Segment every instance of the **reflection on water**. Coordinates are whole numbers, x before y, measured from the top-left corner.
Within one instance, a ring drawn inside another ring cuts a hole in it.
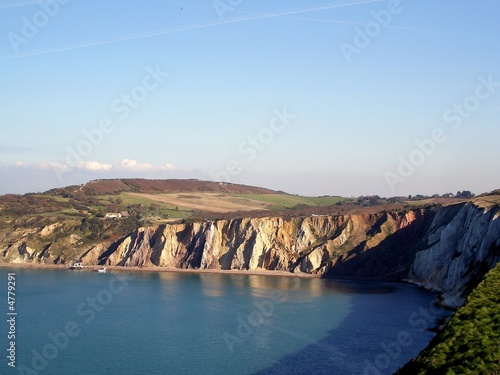
[[[342,280],[323,279],[306,277],[253,275],[237,274],[196,273],[168,272],[150,273],[145,273],[146,277],[154,278],[158,277],[168,285],[172,286],[181,283],[193,282],[200,286],[205,295],[213,297],[223,297],[229,289],[232,291],[236,288],[243,294],[247,295],[249,293],[252,297],[265,298],[268,290],[280,290],[284,292],[294,292],[292,291],[306,292],[308,297],[315,298],[330,294],[343,294],[347,295],[356,294],[378,294],[393,293],[400,284],[377,282]]]
[[[380,350],[380,340],[392,340],[400,331],[413,329],[407,322],[411,313],[428,304],[432,296],[406,285],[258,275],[160,272],[113,272],[105,274],[51,270],[17,269],[19,283],[17,304],[24,317],[19,322],[19,363],[30,363],[33,350],[41,350],[47,343],[49,333],[60,332],[69,320],[78,323],[82,333],[53,361],[43,374],[100,374],[99,363],[106,363],[106,373],[135,374],[141,373],[206,374],[252,374],[281,373],[285,367],[294,373],[310,373],[311,368],[319,369],[327,365],[329,373],[348,374],[366,358],[373,360]],[[120,293],[114,293],[110,301],[95,311],[95,318],[88,325],[77,311],[77,306],[105,290],[112,279],[125,274],[130,278]],[[408,358],[416,355],[430,337],[428,333],[417,333],[413,337],[418,344],[405,354]],[[8,269],[0,269],[0,278],[7,274]]]
[[[384,294],[391,293],[395,292],[400,284],[395,283],[383,282],[352,281],[336,280],[331,280],[325,279],[326,283],[324,284],[325,288],[331,289],[334,292],[346,294]]]

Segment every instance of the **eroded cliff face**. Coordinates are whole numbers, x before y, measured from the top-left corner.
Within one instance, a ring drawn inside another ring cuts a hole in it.
[[[382,213],[370,215],[318,216],[284,219],[279,217],[255,218],[181,224],[169,224],[148,228],[140,228],[113,244],[98,256],[98,264],[124,266],[152,266],[195,269],[240,270],[255,270],[260,269],[360,277],[401,277],[407,273],[415,250],[413,240],[405,246],[404,241],[421,236],[434,213],[418,210],[404,214],[392,213]],[[82,256],[83,263],[95,263],[96,249]]]
[[[465,205],[447,207],[438,211],[424,238],[424,248],[416,254],[410,270],[408,279],[429,289],[442,292],[445,304],[455,307],[460,306],[464,301],[464,295],[475,287],[480,278],[500,260],[500,214],[499,207],[481,208],[469,203]]]
[[[85,265],[100,264],[122,266],[142,266],[190,269],[241,270],[278,270],[338,277],[409,280],[430,289],[443,292],[447,303],[454,306],[460,305],[468,288],[500,259],[500,225],[498,204],[486,209],[469,203],[438,208],[362,215],[322,216],[287,218],[276,217],[224,220],[162,225],[155,227],[140,228],[113,243],[98,243],[77,255]],[[36,249],[28,246],[28,236],[47,236],[54,227],[0,235],[0,262],[66,263],[74,259],[65,259],[65,253],[56,257],[51,253],[51,247]],[[69,247],[80,239],[73,234],[66,239]]]
[[[12,231],[0,231],[0,263],[30,263],[45,264],[64,263],[73,259],[66,260],[66,253],[59,251],[63,248],[72,248],[80,241],[81,237],[75,234],[69,234],[56,243],[51,240],[53,232],[64,225],[61,223],[56,223],[40,228],[19,228]]]

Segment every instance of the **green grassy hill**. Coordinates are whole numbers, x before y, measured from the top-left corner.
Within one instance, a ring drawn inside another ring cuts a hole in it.
[[[486,277],[469,296],[466,303],[457,311],[444,328],[433,340],[429,346],[415,359],[402,368],[397,375],[452,375],[456,374],[491,375],[500,375],[500,263],[486,275]]]

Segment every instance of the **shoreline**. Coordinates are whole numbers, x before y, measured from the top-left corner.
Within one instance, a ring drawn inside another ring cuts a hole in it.
[[[84,266],[83,272],[93,272],[102,267],[106,267],[107,271],[129,272],[169,272],[176,273],[199,274],[218,274],[243,275],[266,276],[280,276],[289,277],[312,278],[321,278],[321,275],[302,273],[293,273],[285,271],[273,270],[237,270],[201,269],[185,269],[166,267],[142,267],[134,266],[130,267],[120,266],[94,265],[87,266]],[[47,264],[25,263],[0,263],[0,268],[20,268],[43,269],[52,269],[69,270],[68,265],[60,264]]]
[[[108,273],[117,272],[140,272],[161,273],[165,272],[170,273],[199,274],[224,274],[231,275],[254,276],[291,277],[313,279],[317,279],[352,282],[363,282],[390,283],[408,285],[417,285],[407,280],[403,280],[382,278],[360,278],[345,276],[325,276],[316,274],[300,273],[294,273],[287,271],[258,269],[260,270],[240,270],[234,269],[230,270],[214,269],[185,269],[166,267],[151,266],[145,267],[133,266],[129,267],[123,266],[93,265],[87,265],[81,270],[72,271],[95,272],[102,267],[106,267]],[[20,268],[43,269],[50,269],[69,270],[69,266],[65,264],[48,264],[26,263],[0,263],[0,268]]]

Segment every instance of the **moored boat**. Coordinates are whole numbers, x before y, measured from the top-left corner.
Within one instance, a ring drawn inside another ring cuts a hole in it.
[[[69,269],[74,270],[82,270],[83,268],[83,267],[82,263],[78,262],[72,262],[71,264],[70,262]]]

